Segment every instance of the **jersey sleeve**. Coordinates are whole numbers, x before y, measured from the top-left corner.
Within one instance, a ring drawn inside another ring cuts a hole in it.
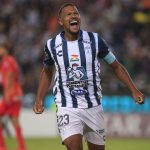
[[[104,59],[104,61],[105,61],[109,64],[113,63],[116,59],[115,55],[110,51],[110,48],[106,42],[101,38],[100,37],[99,35],[98,37],[98,58],[100,59]]]
[[[47,46],[47,43],[44,48],[44,58],[43,63],[45,67],[48,67],[54,65],[54,61],[49,50]]]

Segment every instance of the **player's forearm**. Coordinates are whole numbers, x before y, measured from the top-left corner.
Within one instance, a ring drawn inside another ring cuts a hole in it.
[[[51,72],[45,71],[47,70],[43,68],[43,71],[42,69],[40,80],[38,89],[37,93],[37,97],[36,100],[43,100],[43,98],[48,90],[48,89],[50,86],[52,81],[53,75],[53,71],[49,71]]]
[[[39,85],[37,93],[37,100],[43,99],[43,98],[45,95],[50,85],[50,81],[44,70],[42,70],[40,79],[39,84]]]
[[[121,65],[117,65],[119,66],[115,68],[114,71],[114,72],[120,81],[124,83],[132,93],[133,92],[137,89],[136,88],[129,74],[125,68],[120,64]]]

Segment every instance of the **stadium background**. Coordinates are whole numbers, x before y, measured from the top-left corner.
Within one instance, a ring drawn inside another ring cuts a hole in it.
[[[146,95],[146,103],[142,106],[135,105],[127,90],[116,78],[106,64],[102,62],[101,73],[103,92],[103,104],[106,117],[106,124],[108,137],[112,137],[108,141],[108,146],[107,150],[112,150],[115,148],[119,150],[123,150],[124,145],[130,145],[129,150],[139,149],[148,150],[150,146],[149,140],[150,136],[150,64],[150,1],[148,0],[68,0],[0,0],[0,42],[8,42],[10,48],[10,52],[17,60],[21,68],[21,81],[24,91],[24,96],[21,117],[21,121],[26,139],[28,150],[37,150],[41,147],[44,149],[62,149],[60,148],[56,148],[60,143],[57,138],[57,131],[55,117],[55,106],[53,100],[52,92],[47,93],[45,100],[46,113],[39,117],[35,116],[32,111],[32,107],[35,100],[35,96],[38,84],[39,77],[42,66],[43,54],[43,50],[46,40],[57,34],[61,29],[57,22],[57,12],[59,7],[65,2],[73,2],[78,6],[82,19],[82,29],[97,32],[111,45],[115,54],[121,63],[126,67],[138,88]],[[5,121],[6,125],[6,134],[13,137],[14,133],[6,117]],[[15,147],[15,140],[11,137],[6,140],[9,144],[10,150]],[[123,136],[126,138],[122,140]],[[139,147],[141,143],[142,148]],[[57,139],[53,139],[54,136]],[[121,149],[119,146],[120,143]]]

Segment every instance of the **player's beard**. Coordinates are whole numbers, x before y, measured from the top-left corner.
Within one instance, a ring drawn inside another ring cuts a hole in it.
[[[72,32],[69,28],[68,32],[74,37],[77,37],[77,39],[80,33],[80,29],[76,32]]]

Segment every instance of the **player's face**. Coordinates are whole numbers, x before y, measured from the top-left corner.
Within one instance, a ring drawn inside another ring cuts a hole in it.
[[[63,9],[60,16],[60,21],[59,19],[60,25],[62,25],[64,28],[65,32],[68,32],[72,34],[79,33],[81,20],[80,19],[80,15],[76,7],[74,6],[70,6],[63,8]]]

